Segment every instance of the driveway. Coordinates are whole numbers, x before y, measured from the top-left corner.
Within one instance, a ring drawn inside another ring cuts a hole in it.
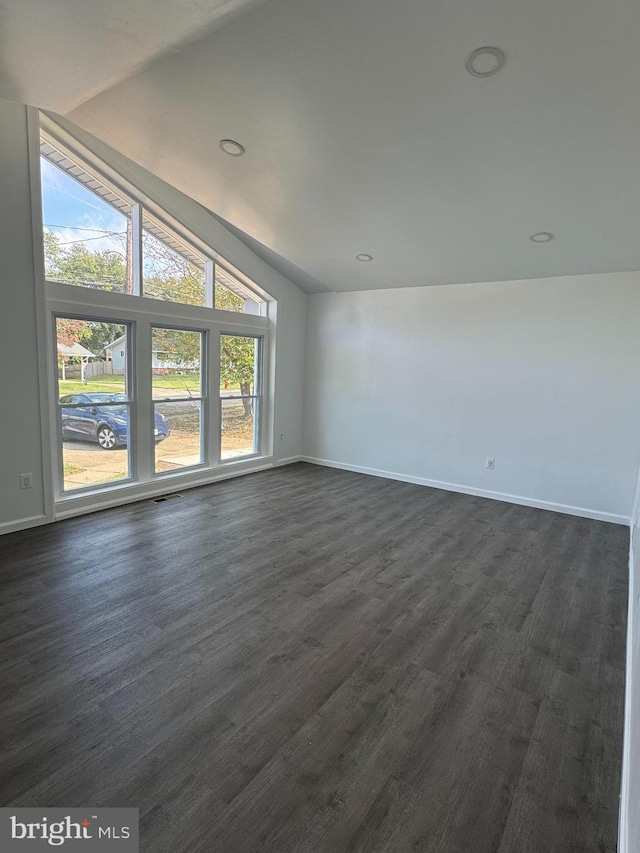
[[[66,490],[111,482],[126,478],[127,474],[127,448],[123,447],[108,451],[103,450],[95,443],[87,442],[65,441],[63,447],[65,472],[64,481]],[[199,434],[172,429],[170,436],[156,445],[156,471],[175,470],[200,463]],[[223,434],[223,458],[227,459],[242,456],[252,452],[253,432],[253,420],[238,416],[226,419]]]

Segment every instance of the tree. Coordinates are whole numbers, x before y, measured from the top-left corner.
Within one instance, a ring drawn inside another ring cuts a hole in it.
[[[47,278],[71,284],[78,284],[110,291],[122,291],[126,289],[127,276],[126,259],[124,255],[114,250],[93,251],[81,242],[75,242],[67,247],[61,245],[57,234],[44,231],[45,267]]]
[[[144,280],[144,291],[147,296],[203,306],[205,299],[205,275],[204,271],[150,233],[146,232],[144,238],[145,273]],[[253,339],[230,338],[228,343],[221,343],[221,376],[224,381],[240,385],[241,393],[249,395],[253,374]],[[200,362],[200,336],[196,333],[157,328],[154,332],[153,349],[158,359],[187,366]],[[241,311],[244,307],[244,299],[216,282],[215,289],[215,306],[224,310]],[[251,414],[251,400],[244,401],[246,414]]]
[[[127,267],[125,255],[113,250],[92,251],[85,243],[77,242],[67,247],[61,245],[57,234],[44,232],[46,276],[64,282],[120,292],[125,289],[127,278]],[[205,292],[205,271],[146,230],[143,234],[144,280],[144,292],[146,296],[189,304],[203,305]],[[255,368],[255,338],[228,335],[221,338],[221,381],[239,385],[241,395],[251,395]],[[160,328],[153,332],[153,349],[159,359],[187,366],[200,363],[200,334]],[[64,320],[70,325],[62,331],[72,343],[82,338],[84,345],[97,355],[123,331],[122,327],[98,322]],[[216,281],[215,290],[215,307],[238,312],[244,310],[244,299]],[[252,415],[252,401],[245,398],[243,402],[246,416]]]
[[[58,318],[56,323],[57,335],[57,343],[69,347],[76,343],[80,342],[87,334],[87,321],[65,318]]]
[[[143,236],[144,274],[144,288],[145,294],[159,299],[163,299],[201,306],[205,301],[205,269],[196,265],[172,248],[150,233],[144,232]],[[215,286],[215,304],[216,308],[238,312],[244,311],[244,299],[216,281]]]
[[[144,239],[144,252],[146,260],[144,287],[145,293],[161,299],[168,299],[203,306],[205,294],[205,272],[154,236],[146,232]],[[241,394],[250,396],[254,379],[255,339],[232,336],[221,336],[221,381],[239,385]],[[200,334],[168,329],[154,329],[153,349],[158,359],[187,366],[198,363],[200,359]],[[244,299],[216,282],[215,289],[215,306],[224,310],[243,311]],[[252,401],[244,398],[243,403],[245,415],[250,416],[253,411]]]
[[[205,278],[204,271],[155,236],[146,231],[143,234],[143,256],[144,294],[153,298],[173,301],[182,303],[203,306],[205,301]]]
[[[153,328],[152,349],[155,356],[160,360],[174,363],[186,367],[199,366],[201,358],[201,333],[196,331],[178,330],[164,328]]]
[[[244,312],[244,299],[225,287],[216,282],[215,287],[215,307],[219,309],[240,312]]]
[[[45,269],[48,277],[54,274],[63,251],[59,244],[59,238],[55,233],[45,230],[43,235],[44,241],[44,251]]]
[[[79,342],[86,337],[88,330],[86,321],[69,318],[57,318],[56,323],[56,330],[57,344],[70,347]],[[66,373],[65,369],[68,360],[75,357],[63,354],[58,349],[57,354],[58,367],[62,372],[62,379],[66,379]]]
[[[121,291],[126,283],[126,258],[115,250],[92,251],[83,243],[73,243],[68,249],[60,245],[59,237],[55,233],[44,231],[45,269],[48,278],[67,283],[98,287],[103,290]],[[83,345],[97,355],[101,353],[104,347],[124,332],[124,326],[90,321],[61,320],[58,324],[58,342],[69,346],[81,340]]]
[[[255,360],[256,338],[227,335],[222,335],[220,339],[220,365],[221,381],[231,384],[238,384],[242,395],[249,395],[253,392],[252,386],[255,380]],[[252,400],[244,398],[243,403],[245,416],[251,416],[253,412]]]
[[[153,298],[201,306],[205,303],[205,278],[204,271],[148,231],[143,231],[143,281],[144,294]],[[201,338],[199,333],[160,328],[156,328],[153,332],[152,348],[155,356],[161,361],[171,362],[188,367],[192,365],[199,365],[201,356],[200,347]]]
[[[105,347],[124,334],[124,326],[117,324],[92,321],[86,321],[87,327],[87,331],[83,341],[83,345],[97,355],[102,354]]]

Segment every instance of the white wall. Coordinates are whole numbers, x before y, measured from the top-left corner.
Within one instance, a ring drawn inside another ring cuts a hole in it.
[[[0,255],[2,259],[0,285],[0,517],[0,533],[37,523],[51,517],[52,510],[48,471],[42,457],[37,343],[43,347],[42,318],[38,327],[35,293],[42,283],[34,263],[26,106],[0,99]],[[87,135],[82,140],[99,155],[107,158],[130,181],[155,200],[277,299],[277,338],[275,373],[275,434],[285,433],[282,442],[275,441],[274,461],[300,456],[302,436],[302,399],[306,295],[260,259],[198,204],[167,184]],[[34,474],[34,488],[24,491],[19,490],[19,473]]]
[[[584,514],[627,521],[631,513],[640,453],[636,434],[640,420],[640,396],[635,392],[640,351],[637,318],[640,308],[640,272],[508,282],[315,295],[308,301],[304,452],[307,457],[365,470],[451,484],[463,490],[511,495],[535,505],[558,505]],[[495,471],[485,470],[485,457],[495,457]]]
[[[0,101],[0,417],[0,533],[9,529],[15,519],[41,520],[45,512],[45,481],[41,448],[40,404],[38,386],[37,329],[35,294],[36,290],[34,264],[27,138],[27,112],[25,106],[5,101]],[[19,473],[34,474],[33,488],[21,491],[19,485]]]
[[[640,477],[632,520],[630,566],[629,609],[629,617],[627,647],[627,676],[625,710],[625,726],[621,802],[620,841],[619,848],[621,853],[637,853],[640,849]]]

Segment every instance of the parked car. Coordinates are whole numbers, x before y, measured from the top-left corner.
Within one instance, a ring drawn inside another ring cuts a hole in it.
[[[69,440],[97,442],[102,449],[108,450],[127,444],[128,418],[128,405],[106,405],[117,403],[127,403],[127,398],[123,394],[92,392],[66,395],[60,398],[63,440]],[[164,440],[170,433],[169,423],[166,417],[156,411],[154,428],[156,442]]]

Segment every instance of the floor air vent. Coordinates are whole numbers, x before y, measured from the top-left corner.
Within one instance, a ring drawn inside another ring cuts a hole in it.
[[[154,503],[159,503],[174,499],[183,497],[184,496],[178,493],[175,493],[163,496],[150,500]]]

